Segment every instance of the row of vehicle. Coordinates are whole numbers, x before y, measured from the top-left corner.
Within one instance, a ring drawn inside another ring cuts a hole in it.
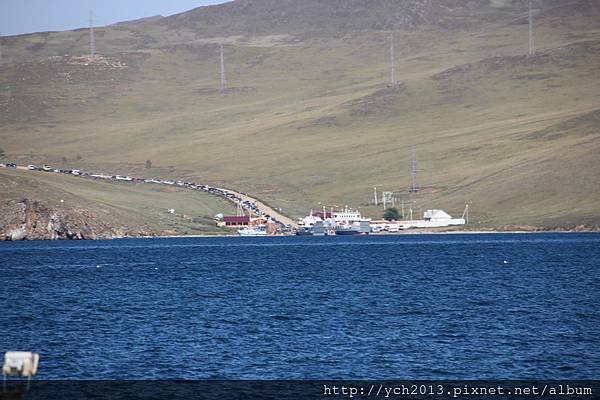
[[[254,215],[270,219],[270,216],[261,212],[256,204],[248,200],[244,200],[239,196],[227,190],[207,185],[199,184],[191,182],[167,180],[161,180],[155,178],[143,181],[146,183],[160,184],[183,187],[193,190],[197,190],[204,191],[210,194],[224,198],[230,201],[241,205],[245,209],[251,211]]]
[[[27,166],[28,171],[29,170],[33,170],[49,172],[56,172],[56,170],[53,170],[52,167],[48,166],[49,165],[38,166],[31,164]],[[16,169],[18,164],[14,163],[0,163],[0,168]]]
[[[239,196],[227,190],[207,185],[177,180],[162,180],[157,178],[147,179],[118,175],[109,175],[91,172],[87,172],[76,169],[54,169],[48,165],[44,165],[41,167],[31,164],[26,168],[32,170],[58,173],[97,179],[135,183],[138,184],[144,183],[149,184],[155,184],[184,187],[193,190],[203,191],[213,195],[221,197],[235,203],[240,204],[242,208],[252,212],[255,216],[264,217],[270,219],[270,215],[264,214],[259,210],[256,204],[248,200],[244,200]],[[0,167],[11,168],[17,168],[16,164],[0,164]]]
[[[43,164],[45,165],[39,166],[38,166],[34,164],[31,164],[27,166],[28,171],[29,170],[38,171],[50,172],[61,173],[68,173],[70,174],[77,175],[81,172],[77,170],[65,170],[55,169],[49,165]],[[16,168],[16,164],[5,164],[10,168]],[[8,166],[10,165],[11,167]]]

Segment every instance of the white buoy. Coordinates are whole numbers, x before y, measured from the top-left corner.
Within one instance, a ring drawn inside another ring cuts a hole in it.
[[[97,265],[96,268],[99,269],[102,267],[99,265]]]
[[[506,260],[503,261],[504,264],[508,264],[508,261]]]

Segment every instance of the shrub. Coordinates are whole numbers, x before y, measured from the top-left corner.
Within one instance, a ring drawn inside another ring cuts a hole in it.
[[[400,219],[400,215],[397,209],[395,208],[389,208],[384,211],[384,213],[383,218],[388,221],[390,221],[395,220],[396,221]]]

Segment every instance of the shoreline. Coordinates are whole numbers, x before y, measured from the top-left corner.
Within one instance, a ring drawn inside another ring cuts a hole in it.
[[[399,236],[422,235],[461,235],[459,234],[472,235],[499,234],[553,234],[551,233],[562,234],[593,233],[600,234],[600,231],[594,230],[583,230],[579,231],[571,230],[549,230],[545,231],[541,230],[537,231],[519,230],[474,230],[472,231],[410,231],[395,233],[372,233],[367,235],[345,236],[348,237],[370,237]],[[136,238],[134,237],[123,239],[167,239],[190,238],[241,238],[243,237],[235,234],[228,235],[171,235],[165,236],[143,237]],[[269,235],[264,237],[268,238],[291,237],[298,237],[295,235]],[[330,236],[303,236],[306,237],[335,237],[335,235]]]
[[[56,210],[47,210],[42,207],[34,200],[31,206],[49,221],[42,220],[42,225],[53,226],[55,231],[49,237],[39,230],[35,232],[37,237],[29,239],[29,233],[23,220],[23,228],[14,228],[23,232],[18,232],[17,236],[0,223],[0,234],[3,227],[12,237],[6,236],[6,242],[12,239],[30,241],[74,240],[107,240],[130,239],[166,238],[202,238],[225,237],[238,237],[235,231],[213,231],[212,233],[195,235],[177,234],[177,229],[168,230],[156,229],[139,229],[126,227],[118,228],[103,226],[101,233],[96,233],[84,223],[86,229],[85,233],[77,224],[73,232],[59,222],[49,217],[52,213],[56,214]],[[463,225],[461,227],[417,228],[402,230],[398,232],[385,232],[369,233],[373,236],[416,235],[454,235],[461,234],[466,235],[489,234],[560,233],[589,233],[600,232],[600,227],[592,225],[574,224],[571,228],[549,227],[548,228],[526,224],[520,225],[515,224],[494,228],[489,226],[471,230]],[[260,201],[245,194],[233,190],[187,182],[158,181],[152,178],[151,183],[156,182],[167,185],[176,185],[190,189],[203,191],[228,200],[237,199],[248,204],[247,207],[258,207],[263,216],[276,214],[280,217],[283,216],[270,207],[262,208]],[[148,183],[148,181],[141,178],[134,178],[114,176],[106,177],[112,179],[127,179],[136,183]],[[86,177],[95,177],[87,173],[82,174],[78,172],[77,176]],[[28,171],[27,167],[16,165],[16,169]],[[284,216],[290,224],[294,223],[292,217]],[[285,236],[296,236],[291,234],[272,235],[272,237]],[[72,171],[59,171],[71,175]]]
[[[373,233],[366,235],[346,236],[349,237],[377,237],[400,236],[459,235],[525,234],[577,234],[581,233],[588,234],[600,234],[600,230],[593,230],[588,230],[464,230],[434,231],[426,230],[420,231],[414,230],[395,233]],[[88,242],[128,240],[157,239],[190,239],[195,238],[199,239],[234,238],[244,238],[236,234],[222,234],[208,235],[168,235],[146,236],[132,236],[108,238],[90,239],[26,239],[13,242]],[[299,237],[296,235],[269,235],[260,237],[267,238]],[[304,236],[307,237],[335,237],[335,235],[330,236]],[[11,240],[0,240],[0,242],[11,242]]]

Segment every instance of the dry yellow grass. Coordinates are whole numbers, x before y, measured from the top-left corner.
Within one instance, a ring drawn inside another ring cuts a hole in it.
[[[532,225],[549,227],[600,224],[599,112],[600,106],[600,18],[586,9],[568,16],[551,7],[540,15],[536,27],[538,55],[527,58],[527,26],[515,20],[522,10],[498,8],[498,20],[481,19],[468,28],[426,27],[397,29],[396,35],[400,89],[388,89],[388,31],[376,29],[302,32],[298,21],[291,25],[289,37],[279,31],[241,34],[233,23],[226,25],[228,34],[220,36],[187,26],[175,27],[153,21],[129,28],[105,29],[98,39],[100,51],[130,66],[125,70],[73,70],[71,82],[62,75],[71,68],[37,63],[7,66],[0,71],[3,100],[23,103],[0,127],[0,145],[11,155],[72,159],[81,153],[84,162],[115,170],[150,159],[159,167],[175,166],[176,175],[224,185],[250,193],[296,217],[323,204],[356,206],[372,217],[381,212],[367,204],[373,187],[393,191],[422,208],[442,208],[456,215],[471,201],[473,219],[479,226]],[[67,47],[71,39],[85,32],[46,35],[39,58]],[[218,93],[217,43],[225,39],[229,90]],[[408,198],[409,162],[413,152],[420,163],[419,183],[429,190]],[[18,59],[17,48],[26,49],[42,37],[34,36],[14,41],[14,48],[7,50],[9,58]],[[86,50],[84,42],[74,47],[80,54]],[[34,59],[36,55],[25,50],[22,58]],[[154,42],[142,43],[140,38],[153,38]]]

